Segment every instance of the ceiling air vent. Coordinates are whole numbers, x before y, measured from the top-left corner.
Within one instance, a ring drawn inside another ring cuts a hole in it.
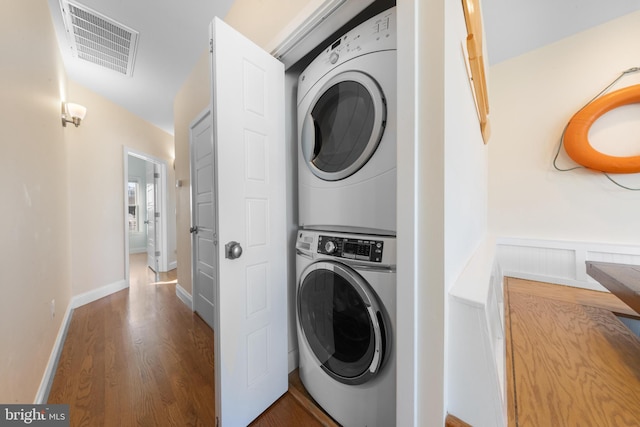
[[[62,0],[61,5],[65,27],[74,57],[90,62],[128,76],[132,76],[139,33],[82,5]]]

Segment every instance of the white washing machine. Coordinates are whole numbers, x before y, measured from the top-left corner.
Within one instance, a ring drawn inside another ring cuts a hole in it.
[[[394,237],[373,236],[299,229],[296,246],[296,264],[298,280],[296,302],[300,379],[309,393],[322,408],[344,427],[389,427],[395,425],[396,411],[396,361],[394,340],[396,311],[396,242]]]
[[[343,231],[347,230],[373,234],[396,235],[396,50],[395,7],[374,17],[350,31],[326,48],[300,75],[298,83],[298,128],[299,222],[301,227],[325,230]]]

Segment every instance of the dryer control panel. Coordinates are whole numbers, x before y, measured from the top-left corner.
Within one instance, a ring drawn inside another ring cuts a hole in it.
[[[298,105],[314,85],[331,70],[357,57],[373,53],[397,49],[395,25],[396,21],[395,6],[360,24],[324,48],[300,75],[298,83]]]
[[[338,237],[334,236],[318,235],[318,242],[317,253],[342,258],[381,263],[383,258],[383,250],[384,242],[380,240],[359,239]]]

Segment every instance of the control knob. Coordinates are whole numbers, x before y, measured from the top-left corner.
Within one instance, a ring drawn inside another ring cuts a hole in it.
[[[338,53],[334,52],[332,52],[330,56],[329,60],[331,64],[334,64],[338,61],[339,57]]]
[[[331,241],[327,241],[325,245],[325,250],[328,254],[332,254],[336,251],[337,247],[336,243],[335,242],[330,240]]]

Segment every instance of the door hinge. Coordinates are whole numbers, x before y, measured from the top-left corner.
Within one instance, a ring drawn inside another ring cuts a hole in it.
[[[155,254],[156,257],[158,257],[162,254],[161,253],[160,251],[156,251]]]
[[[216,427],[219,427],[219,419],[220,418],[216,417]]]
[[[213,38],[210,38],[209,43],[210,41],[210,53],[213,53]]]
[[[159,177],[160,179],[160,174],[156,172],[154,172],[154,178],[158,179]]]
[[[159,212],[155,212],[154,214],[155,218],[160,218],[160,214]]]

